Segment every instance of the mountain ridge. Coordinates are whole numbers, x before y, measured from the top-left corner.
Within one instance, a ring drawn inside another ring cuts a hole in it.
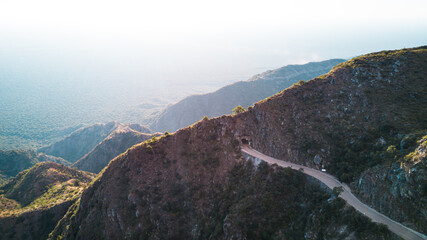
[[[156,131],[168,131],[173,132],[180,128],[185,127],[201,119],[205,116],[210,117],[215,117],[230,113],[234,107],[239,105],[246,107],[253,105],[256,102],[272,95],[284,89],[301,80],[308,80],[328,72],[333,66],[344,61],[343,59],[332,59],[320,62],[313,62],[302,65],[290,65],[277,69],[258,74],[245,81],[241,81],[225,86],[214,92],[200,95],[195,95],[187,97],[175,104],[169,106],[156,118],[149,124],[150,128]]]
[[[108,165],[109,161],[125,151],[129,148],[138,143],[142,142],[151,138],[156,137],[162,135],[162,133],[144,133],[145,128],[141,128],[139,124],[134,124],[132,125],[125,125],[119,126],[104,139],[99,143],[89,152],[73,164],[72,167],[75,167],[80,170],[96,173],[99,173],[104,167]]]

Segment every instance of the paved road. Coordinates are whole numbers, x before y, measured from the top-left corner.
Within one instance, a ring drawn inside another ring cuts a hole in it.
[[[343,190],[339,196],[346,201],[349,205],[353,206],[356,210],[360,212],[375,222],[380,223],[387,225],[390,230],[404,239],[409,240],[427,240],[426,236],[411,229],[389,218],[364,204],[352,194],[350,189],[347,184],[339,182],[336,178],[331,175],[325,173],[318,170],[307,167],[289,162],[284,161],[273,158],[263,154],[253,149],[246,145],[243,145],[242,151],[252,156],[260,159],[265,161],[270,164],[276,164],[283,167],[290,167],[296,170],[303,169],[304,173],[313,177],[319,180],[332,189],[335,187],[342,187]]]

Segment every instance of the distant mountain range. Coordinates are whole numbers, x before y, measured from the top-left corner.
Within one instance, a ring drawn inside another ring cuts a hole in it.
[[[290,65],[277,69],[268,71],[254,76],[250,79],[246,81],[240,81],[224,87],[214,92],[206,94],[189,96],[175,104],[168,107],[155,117],[149,125],[150,129],[161,132],[168,131],[172,132],[192,124],[205,116],[210,117],[215,117],[227,114],[231,114],[232,109],[239,105],[246,107],[251,106],[256,102],[272,95],[284,89],[301,80],[308,80],[326,73],[330,71],[332,67],[344,61],[344,59],[334,59],[325,61],[308,63],[303,65]]]
[[[52,155],[57,157],[61,157],[72,163],[72,167],[82,170],[97,173],[103,169],[111,160],[124,151],[134,145],[150,138],[163,135],[159,133],[151,133],[150,129],[139,124],[125,124],[114,122],[110,122],[105,124],[101,123],[79,129],[63,139],[39,150],[41,152]]]
[[[90,126],[81,128],[75,131],[68,136],[63,139],[56,142],[50,145],[39,149],[38,151],[46,154],[62,158],[72,163],[73,163],[80,159],[116,129],[120,125],[115,122],[110,122],[105,124],[103,123],[97,124]]]

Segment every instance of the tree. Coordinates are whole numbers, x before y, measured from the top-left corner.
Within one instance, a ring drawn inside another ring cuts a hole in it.
[[[333,190],[333,194],[336,198],[337,197],[339,196],[342,191],[343,193],[343,187],[341,186],[337,187],[334,187]]]
[[[232,111],[232,115],[237,115],[235,114],[243,113],[245,110],[246,112],[245,108],[240,105],[236,106]]]

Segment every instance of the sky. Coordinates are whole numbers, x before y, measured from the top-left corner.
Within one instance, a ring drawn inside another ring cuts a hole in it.
[[[93,81],[100,79],[116,81],[121,78],[134,85],[150,83],[161,86],[202,83],[216,85],[247,79],[256,73],[290,64],[337,58],[348,58],[374,51],[418,46],[427,44],[427,1],[419,0],[398,1],[394,0],[381,1],[371,0],[347,1],[337,0],[315,1],[308,0],[296,1],[239,1],[228,0],[208,1],[134,1],[124,0],[118,1],[92,0],[76,1],[40,0],[36,1],[2,0],[0,4],[0,63],[10,71],[21,72],[29,71],[33,75],[63,74],[68,81]]]

